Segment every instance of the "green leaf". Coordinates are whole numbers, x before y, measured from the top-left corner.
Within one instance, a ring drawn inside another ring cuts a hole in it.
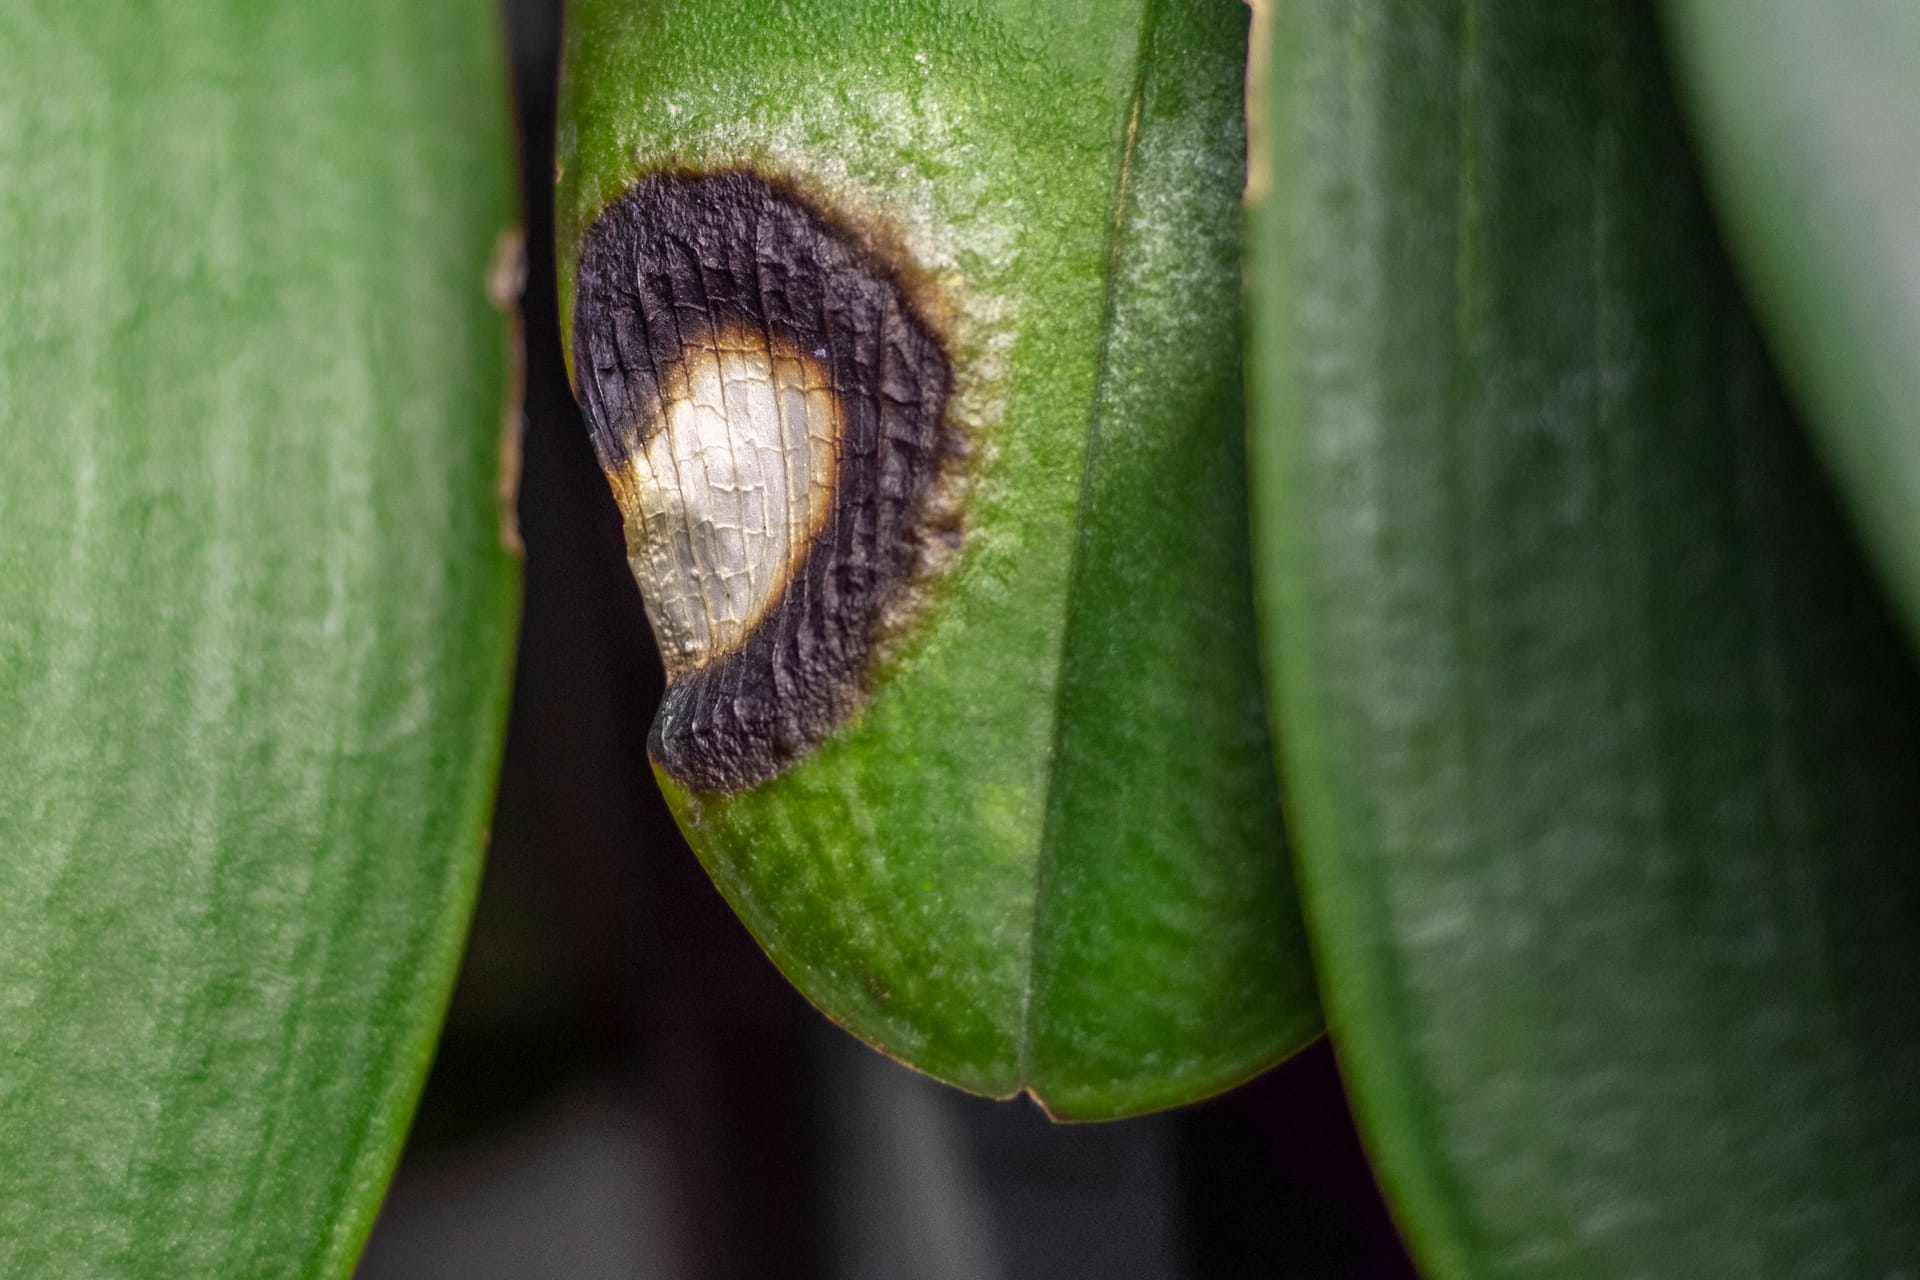
[[[1745,269],[1782,364],[1840,479],[1913,634],[1920,635],[1920,127],[1920,7],[1907,0],[1755,0],[1737,5],[1705,0],[1667,0],[1675,51],[1740,265]]]
[[[1920,681],[1776,386],[1704,209],[1646,5],[1543,6],[1531,0],[1302,0],[1266,6],[1252,238],[1255,550],[1300,882],[1331,1029],[1366,1138],[1416,1251],[1435,1277],[1887,1276],[1920,1260],[1920,952],[1912,941],[1920,906]]]
[[[1250,1076],[1316,1034],[1319,1020],[1289,884],[1252,640],[1237,346],[1244,10],[1215,0],[1094,3],[1059,12],[1020,5],[579,2],[570,8],[560,121],[559,257],[575,374],[616,490],[683,509],[721,484],[650,490],[637,479],[692,341],[672,334],[746,324],[748,345],[792,343],[836,368],[873,333],[886,333],[893,391],[846,381],[836,503],[790,589],[746,641],[673,679],[653,741],[658,776],[713,879],[782,970],[829,1015],[889,1054],[968,1089],[1002,1096],[1025,1087],[1061,1118],[1112,1117],[1203,1096]],[[824,591],[861,591],[858,564],[833,581],[797,576],[858,561],[884,564],[898,550],[915,566],[879,616],[856,615],[832,640],[871,659],[822,676],[805,651],[753,657],[769,626],[805,638]],[[901,538],[844,532],[867,513],[866,458],[890,448],[911,489],[930,470],[922,521]],[[830,713],[795,711],[768,671],[802,689],[824,685]],[[940,350],[952,375],[943,414],[914,416],[940,378]],[[629,511],[638,574],[646,582],[652,536]],[[648,607],[674,627],[671,583],[655,581]],[[855,439],[863,412],[882,420],[879,443]],[[651,247],[608,268],[625,250],[612,228]],[[831,332],[816,344],[791,335],[818,323]],[[672,307],[635,301],[671,286]]]
[[[501,528],[502,419],[509,397],[509,321],[488,304],[488,265],[514,220],[499,18],[486,0],[147,5],[10,0],[0,14],[0,724],[0,1274],[23,1277],[340,1276],[350,1272],[399,1146],[446,1001],[473,892],[502,731],[519,575]]]

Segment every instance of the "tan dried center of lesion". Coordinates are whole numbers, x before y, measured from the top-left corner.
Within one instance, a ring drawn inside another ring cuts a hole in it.
[[[660,415],[645,430],[626,495],[626,532],[630,559],[669,675],[698,666],[736,648],[793,581],[831,513],[840,419],[825,363],[812,355],[771,346],[762,334],[724,333],[713,347],[692,349],[662,374]]]

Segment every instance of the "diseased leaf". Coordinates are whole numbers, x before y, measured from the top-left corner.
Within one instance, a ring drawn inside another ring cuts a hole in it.
[[[501,419],[509,397],[507,320],[487,302],[488,263],[513,219],[504,75],[494,6],[465,0],[129,6],[67,0],[12,0],[0,8],[0,829],[0,1273],[9,1277],[338,1276],[349,1274],[401,1141],[449,989],[476,877],[504,716],[518,577],[500,528]]]
[[[1667,0],[1676,58],[1695,111],[1710,176],[1717,178],[1720,208],[1781,360],[1833,464],[1913,634],[1920,635],[1920,127],[1920,7],[1906,0],[1827,0],[1819,5],[1770,0],[1735,5],[1713,0]]]
[[[1226,1088],[1314,1035],[1318,1015],[1288,884],[1251,631],[1237,350],[1244,9],[1220,0],[1094,3],[1059,11],[1000,6],[579,2],[570,8],[560,130],[559,253],[574,376],[627,522],[629,543],[669,669],[669,692],[651,738],[657,774],[712,877],[784,972],[831,1016],[887,1052],[966,1088],[997,1095],[1028,1088],[1060,1117],[1099,1118],[1167,1105]]]
[[[1423,1263],[1434,1277],[1854,1277],[1899,1275],[1920,1260],[1920,952],[1912,943],[1920,906],[1920,681],[1775,384],[1709,224],[1645,5],[1305,0],[1267,5],[1252,242],[1255,544],[1297,863],[1332,1033],[1377,1168]]]

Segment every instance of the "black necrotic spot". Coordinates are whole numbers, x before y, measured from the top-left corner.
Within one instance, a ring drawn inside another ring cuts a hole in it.
[[[574,315],[576,379],[597,452],[609,475],[623,476],[659,420],[662,375],[689,351],[712,347],[721,333],[747,331],[822,362],[839,408],[841,425],[832,509],[779,597],[735,649],[671,677],[648,746],[667,774],[694,790],[735,790],[767,779],[819,741],[857,708],[880,621],[909,586],[926,528],[930,495],[946,453],[943,415],[951,381],[948,356],[881,259],[793,193],[745,171],[697,175],[664,173],[643,177],[598,217],[582,243]]]

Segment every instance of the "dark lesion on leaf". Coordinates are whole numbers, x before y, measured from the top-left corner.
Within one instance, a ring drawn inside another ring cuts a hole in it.
[[[941,477],[962,449],[945,416],[954,375],[944,344],[916,306],[893,256],[786,185],[744,170],[703,173],[668,171],[643,176],[599,215],[582,240],[573,316],[576,383],[598,455],[626,515],[630,554],[645,593],[668,666],[668,686],[648,743],[654,759],[677,783],[696,791],[734,791],[767,780],[807,752],[859,709],[874,656],[910,608],[930,545],[951,545],[958,522],[939,495]],[[703,392],[686,371],[742,347],[742,336],[769,359],[807,370],[808,385],[831,396],[830,436],[831,465],[782,462],[779,448],[804,402],[777,380],[743,390],[715,374]],[[715,603],[693,629],[700,643],[668,645],[665,595]],[[813,516],[781,524],[782,497],[788,507],[811,501]]]

